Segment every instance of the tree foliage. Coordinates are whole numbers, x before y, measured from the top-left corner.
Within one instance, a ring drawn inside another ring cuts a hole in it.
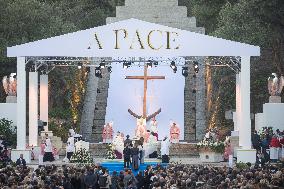
[[[226,2],[220,10],[219,15],[217,18],[218,24],[215,30],[209,34],[212,35],[232,40],[256,45],[261,47],[261,58],[252,58],[251,67],[251,113],[257,113],[261,112],[263,103],[267,102],[269,96],[267,90],[267,78],[272,72],[276,72],[279,74],[284,74],[283,65],[284,67],[284,45],[283,41],[284,29],[284,2],[280,0],[271,1],[267,0],[241,0],[237,2]],[[217,98],[221,98],[222,100],[221,107],[225,104],[232,104],[229,107],[235,108],[235,98],[230,98],[235,91],[233,90],[225,90],[222,94],[214,93],[215,95],[214,104],[218,103]],[[228,75],[215,70],[213,74],[214,76],[212,82],[217,83]],[[218,110],[218,112],[222,112],[217,119],[220,122],[224,122],[224,111],[227,107],[223,107]],[[226,82],[232,88],[235,84],[233,81],[232,83]],[[211,113],[211,120],[213,115]],[[225,99],[230,101],[223,100]]]
[[[16,145],[16,130],[14,126],[13,127],[13,122],[4,118],[3,118],[1,119],[0,120],[0,131],[1,135],[3,135],[5,141],[7,142],[8,146],[15,147]]]

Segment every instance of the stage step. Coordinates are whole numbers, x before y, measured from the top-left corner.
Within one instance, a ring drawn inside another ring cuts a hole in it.
[[[170,147],[170,157],[179,157],[181,158],[186,157],[188,158],[193,157],[197,157],[199,156],[199,152],[197,148],[196,143],[192,143],[180,142],[181,143],[172,144]],[[92,156],[97,157],[106,158],[107,150],[107,144],[99,143],[90,143],[90,152],[94,155]],[[158,148],[158,155],[160,152],[160,145]]]
[[[109,170],[109,174],[112,174],[114,170],[115,171],[119,173],[120,171],[125,170],[124,167],[124,162],[121,160],[104,160],[101,164],[103,167],[108,169]],[[137,170],[131,169],[135,176],[136,175],[137,175],[140,170],[141,172],[142,170],[143,174],[149,164],[154,167],[155,167],[159,164],[163,167],[165,167],[169,164],[163,163],[161,163],[161,161],[156,159],[154,160],[146,160],[143,165],[142,163],[139,167],[139,170]]]

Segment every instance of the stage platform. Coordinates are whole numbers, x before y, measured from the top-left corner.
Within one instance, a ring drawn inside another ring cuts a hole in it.
[[[228,166],[228,162],[209,163],[201,162],[200,158],[198,157],[181,157],[183,158],[175,157],[171,157],[170,159],[170,163],[178,164],[191,165],[206,165],[215,166],[219,167]],[[94,158],[94,164],[103,164],[107,165],[112,163],[112,161],[114,161],[115,162],[113,167],[118,166],[118,168],[122,167],[123,169],[123,160],[112,160],[108,160],[104,158]],[[69,163],[63,162],[63,160],[64,156],[60,156],[60,159],[52,162],[44,162],[43,165],[54,165],[59,166],[66,165],[75,166],[77,165],[73,163]],[[146,158],[145,161],[147,165],[147,163],[153,165],[160,163],[161,163],[161,160],[159,159],[152,159]],[[38,167],[38,160],[32,160],[31,163],[27,164],[29,167],[36,168]]]
[[[110,174],[114,173],[113,172],[113,171],[117,171],[119,174],[119,171],[124,170],[124,164],[123,160],[108,160],[106,159],[100,164],[104,167],[108,169]],[[144,171],[148,165],[155,167],[159,164],[160,165],[163,167],[167,167],[168,164],[166,163],[161,163],[161,160],[157,159],[147,159],[149,160],[145,160],[144,164],[140,164],[139,169],[137,170],[131,169],[135,176],[136,175],[137,175],[139,171],[145,172]],[[132,167],[131,165],[130,168]]]
[[[199,157],[199,153],[198,149],[196,145],[198,143],[194,143],[180,142],[181,143],[177,143],[171,144],[170,149],[170,157],[185,158],[197,158]],[[102,158],[107,156],[107,145],[109,144],[99,143],[90,143],[90,151],[96,159],[97,158]],[[158,154],[160,153],[160,143],[157,150]]]

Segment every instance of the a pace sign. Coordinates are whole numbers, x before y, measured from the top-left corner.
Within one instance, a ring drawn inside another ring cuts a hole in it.
[[[165,31],[157,29],[146,31],[145,30],[141,31],[139,29],[133,30],[128,30],[124,28],[120,29],[115,29],[112,31],[112,35],[111,39],[105,39],[104,33],[100,33],[94,32],[94,38],[96,45],[95,45],[97,49],[102,49],[111,48],[116,50],[121,49],[125,49],[129,50],[134,49],[138,50],[149,49],[155,50],[157,51],[163,49],[176,49],[176,50],[180,48],[179,39],[179,33],[170,31]],[[108,44],[105,43],[112,43]]]

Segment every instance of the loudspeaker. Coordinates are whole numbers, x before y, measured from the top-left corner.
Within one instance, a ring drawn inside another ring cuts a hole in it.
[[[162,163],[169,163],[170,158],[169,157],[168,155],[162,155]]]
[[[151,154],[149,154],[149,158],[157,158],[158,156],[157,151],[155,151]]]

